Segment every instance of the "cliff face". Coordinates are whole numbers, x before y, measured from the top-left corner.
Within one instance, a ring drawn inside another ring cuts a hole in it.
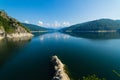
[[[32,35],[28,29],[23,26],[20,22],[13,18],[7,15],[8,14],[4,11],[0,11],[0,35],[1,39],[3,37],[11,38],[16,37],[20,37],[24,36],[22,37],[28,36],[28,37],[32,36]]]

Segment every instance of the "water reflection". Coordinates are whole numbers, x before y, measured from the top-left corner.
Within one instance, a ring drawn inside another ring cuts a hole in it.
[[[36,37],[46,34],[50,33],[48,32],[34,32],[31,34],[35,35],[33,36]]]
[[[20,48],[24,46],[24,45],[30,41],[30,39],[26,38],[22,39],[18,38],[20,39],[16,38],[14,39],[6,39],[0,40],[0,64],[1,66],[4,62],[6,60],[16,51]]]
[[[65,40],[70,38],[70,35],[68,35],[57,33],[51,33],[49,34],[40,35],[39,37],[40,41],[42,41],[46,40],[50,38],[57,40],[60,39],[64,39]]]
[[[119,39],[119,34],[117,33],[100,33],[102,34],[94,33],[95,34],[89,33],[78,33],[80,34],[74,33],[65,34],[59,33],[33,33],[35,34],[31,41],[30,40],[26,40],[22,41],[21,39],[9,40],[4,40],[0,41],[0,80],[51,80],[49,74],[50,69],[49,65],[50,57],[54,54],[58,55],[63,62],[67,65],[69,70],[70,70],[71,74],[75,80],[77,80],[83,76],[91,74],[95,74],[99,76],[107,78],[109,80],[120,80],[113,75],[112,70],[114,70],[114,69],[118,71],[118,69],[116,69],[120,64],[120,59],[119,61],[120,55],[120,48],[119,50],[120,44],[120,40],[106,40],[97,41],[93,40],[83,39],[81,38],[97,39]],[[80,37],[80,38],[76,38],[76,37]]]
[[[88,32],[84,33],[84,32],[79,33],[75,33],[69,32],[71,33],[66,33],[66,34],[76,37],[78,37],[90,39],[120,39],[120,33],[118,32],[106,32],[102,33],[94,32]]]

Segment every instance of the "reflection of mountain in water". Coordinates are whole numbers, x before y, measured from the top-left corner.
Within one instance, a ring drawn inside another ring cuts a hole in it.
[[[91,39],[119,39],[120,37],[120,33],[116,32],[81,32],[77,33],[70,32],[65,34],[68,34],[75,37],[79,37]]]
[[[14,39],[6,39],[0,40],[0,66],[3,62],[4,63],[5,60],[9,58],[7,57],[10,57],[12,54],[13,53],[19,49],[23,46],[31,40],[29,39],[25,38],[23,39],[22,39],[18,38],[20,39],[16,38]]]
[[[33,32],[35,38],[36,37],[41,36],[42,35],[50,33],[48,32]]]

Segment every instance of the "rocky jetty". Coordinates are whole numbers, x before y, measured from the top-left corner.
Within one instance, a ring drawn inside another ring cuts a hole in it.
[[[0,39],[7,38],[14,38],[27,37],[32,37],[33,36],[27,28],[18,21],[15,19],[7,15],[7,14],[4,10],[0,10]]]
[[[65,70],[65,66],[64,65],[57,56],[52,56],[52,60],[51,60],[54,67],[54,70],[55,72],[52,80],[70,80],[70,79]]]

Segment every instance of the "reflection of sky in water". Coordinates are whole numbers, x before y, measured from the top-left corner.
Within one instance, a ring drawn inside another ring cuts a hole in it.
[[[44,41],[46,39],[52,38],[56,40],[60,39],[64,39],[65,40],[70,38],[70,36],[68,35],[57,33],[51,33],[53,34],[49,34],[43,35],[39,37],[40,39],[40,41]]]
[[[49,69],[48,69],[50,57],[53,55],[58,55],[61,60],[67,65],[69,70],[72,70],[70,71],[73,77],[74,75],[76,79],[73,80],[78,80],[80,77],[91,74],[95,74],[99,76],[107,78],[106,80],[119,80],[120,78],[115,75],[112,71],[113,70],[115,70],[120,73],[120,39],[111,39],[101,39],[101,37],[102,36],[98,36],[98,39],[91,39],[91,35],[86,37],[86,35],[82,35],[78,36],[77,37],[65,34],[59,33],[45,33],[47,34],[41,33],[36,33],[35,37],[33,37],[31,41],[27,43],[28,42],[20,42],[20,41],[17,43],[10,42],[9,44],[3,41],[0,42],[0,47],[5,48],[5,51],[7,51],[6,54],[0,54],[0,64],[5,66],[3,68],[1,67],[0,75],[4,77],[0,77],[0,80],[48,80],[48,75]],[[18,50],[14,49],[18,46],[22,47]],[[15,52],[15,54],[13,54],[13,50],[17,50]],[[25,43],[25,46],[24,47],[20,45],[24,45]],[[3,78],[9,78],[7,79],[1,79]],[[28,78],[26,79],[22,79],[23,78]],[[106,37],[104,36],[102,37],[102,38]],[[7,46],[8,49],[6,49]],[[21,76],[23,76],[25,77],[21,77]],[[19,79],[20,77],[22,78],[20,79]],[[1,49],[0,51],[1,53]]]

